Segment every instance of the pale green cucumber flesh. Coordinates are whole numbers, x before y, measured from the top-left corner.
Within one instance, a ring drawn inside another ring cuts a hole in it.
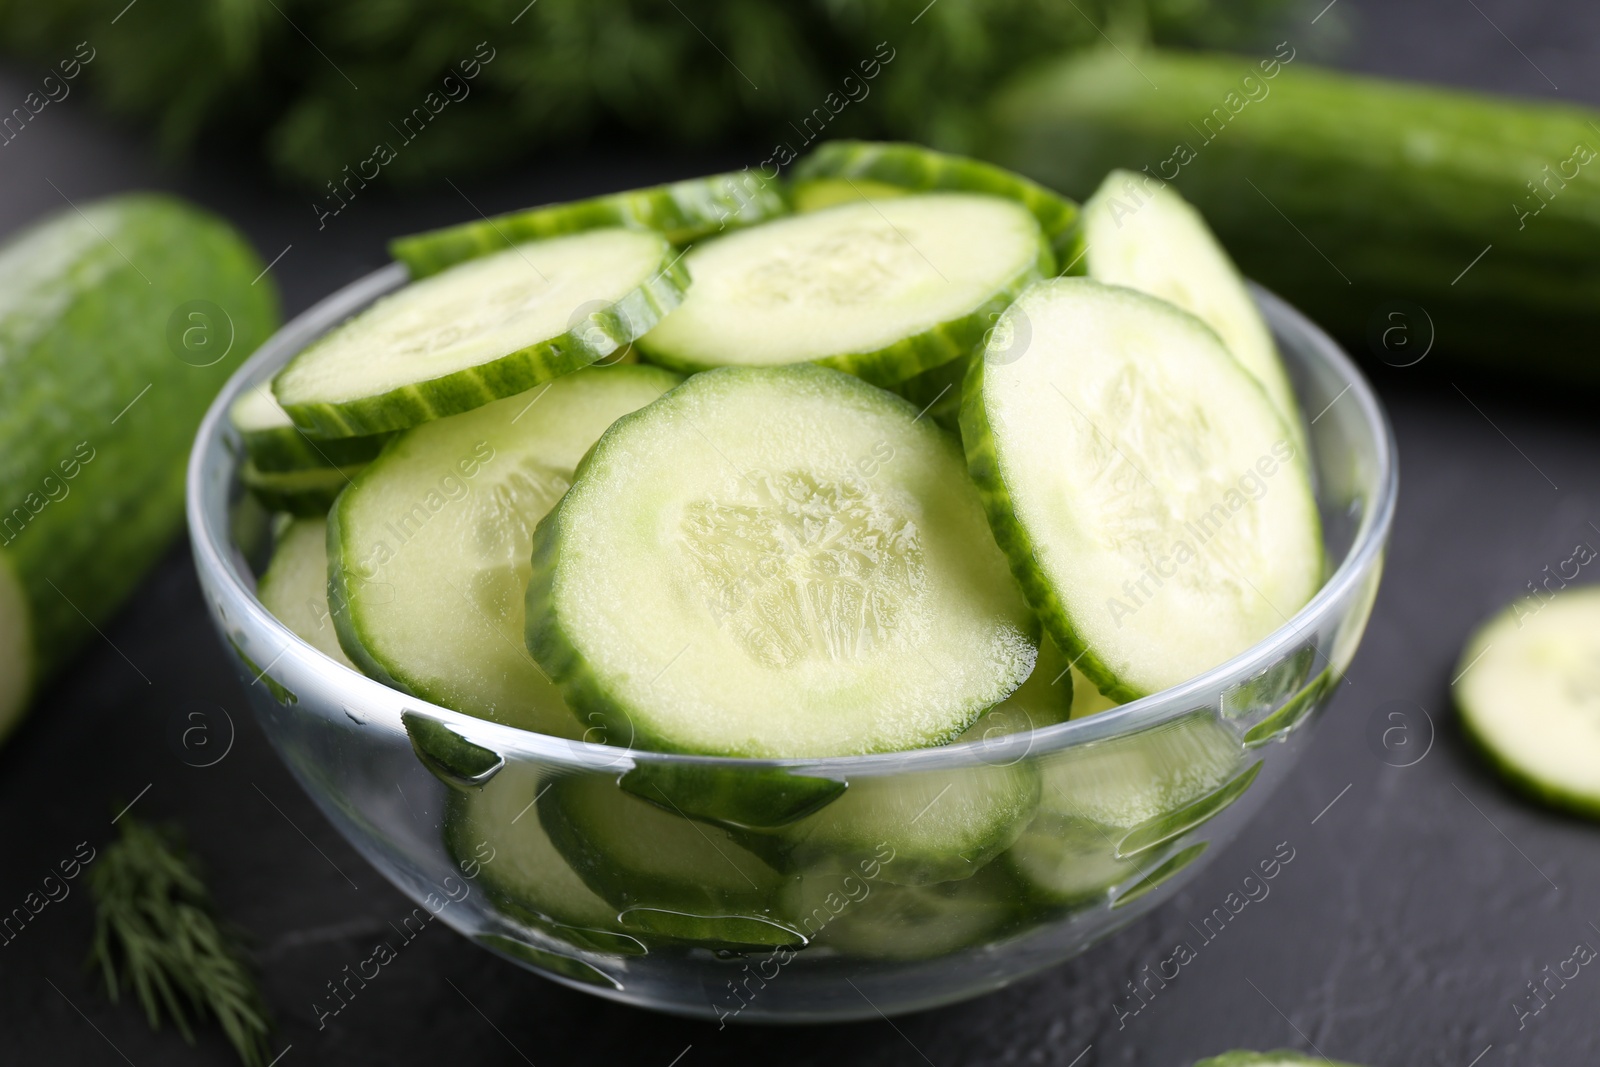
[[[536,531],[534,573],[528,588],[528,646],[578,711],[596,716],[639,747],[729,756],[795,757],[899,750],[950,741],[1024,680],[1035,662],[1034,623],[1006,572],[954,443],[901,400],[836,371],[801,365],[785,368],[727,368],[693,377],[662,399],[613,426],[584,461],[572,488]]]
[[[328,600],[328,575],[325,518],[319,517],[293,519],[280,533],[270,562],[258,584],[257,596],[264,607],[293,632],[319,651],[347,667],[357,668],[340,647]]]
[[[838,140],[820,146],[797,164],[792,175],[797,210],[813,209],[807,201],[829,197],[844,203],[847,190],[860,197],[880,198],[889,188],[909,192],[956,191],[979,193],[1015,200],[1034,214],[1064,269],[1077,258],[1077,204],[1030,179],[988,163],[935,151],[916,144]]]
[[[994,864],[966,879],[934,885],[904,886],[886,879],[896,860],[882,862],[874,858],[851,864],[825,864],[807,871],[788,893],[784,909],[811,940],[808,952],[823,950],[857,960],[905,960],[926,959],[988,944],[1021,918],[1024,893],[1014,878]]]
[[[1057,724],[1073,717],[1077,701],[1075,674],[1066,656],[1048,635],[1043,635],[1034,669],[1025,682],[1002,702],[989,709],[958,738],[958,742],[974,741],[992,743],[1007,735]],[[995,759],[1010,758],[997,752]]]
[[[325,516],[341,492],[351,484],[364,465],[358,464],[347,467],[313,467],[288,471],[261,471],[249,460],[239,469],[240,482],[270,511],[279,511],[302,517]]]
[[[1304,425],[1294,393],[1270,331],[1228,255],[1199,214],[1173,187],[1145,175],[1119,170],[1109,174],[1093,197],[1084,204],[1081,222],[1085,244],[1084,261],[1087,275],[1095,280],[1152,294],[1194,315],[1216,331],[1228,349],[1268,395],[1290,432],[1297,450],[1304,451]]]
[[[782,830],[776,846],[786,868],[812,866],[837,857],[851,863],[887,848],[895,858],[883,866],[882,880],[911,887],[972,877],[1014,842],[1031,818],[1041,790],[1037,768],[1018,753],[1001,766],[984,764],[956,770],[852,779],[847,790],[821,811]]]
[[[980,194],[940,193],[845,205],[770,222],[695,246],[684,259],[694,283],[683,303],[638,342],[650,360],[688,373],[724,365],[767,366],[816,361],[880,384],[890,384],[971,353],[1000,312],[1028,283],[1053,272],[1053,258],[1032,215],[1012,202]]]
[[[330,589],[341,644],[364,671],[402,690],[458,711],[541,732],[627,745],[627,736],[608,736],[575,717],[524,646],[524,593],[529,579],[530,540],[534,527],[566,489],[581,457],[613,421],[657,398],[679,380],[660,368],[632,365],[576,371],[530,392],[415,428],[396,437],[340,498],[329,523]]]
[[[787,879],[739,844],[727,831],[673,814],[618,788],[613,780],[596,774],[561,779],[550,785],[535,807],[550,841],[594,893],[612,905],[624,930],[716,946],[751,947],[804,944],[805,938],[778,907]]]
[[[268,383],[259,383],[242,392],[229,411],[230,422],[239,433],[250,462],[256,470],[265,473],[348,466],[364,463],[376,457],[387,439],[387,434],[356,437],[319,438],[308,435],[298,429],[273,396]]]
[[[1466,733],[1505,778],[1526,794],[1551,805],[1600,819],[1600,587],[1591,586],[1518,600],[1485,625],[1470,640],[1462,653],[1454,695]]]
[[[1006,312],[990,350],[973,361],[964,390],[961,423],[968,461],[997,537],[1030,603],[1058,643],[1103,693],[1120,700],[1155,692],[1217,666],[1289,621],[1317,590],[1324,572],[1320,520],[1303,465],[1270,401],[1211,331],[1191,315],[1143,294],[1078,277],[1037,284]]]
[[[640,947],[617,920],[617,909],[595,894],[554,847],[542,824],[535,802],[551,782],[530,765],[511,763],[478,788],[451,791],[446,802],[444,832],[447,849],[465,871],[477,872],[479,882],[503,910],[536,928],[581,947],[636,955]]]
[[[1200,857],[1209,848],[1209,841],[1201,840],[1180,849],[1164,859],[1135,883],[1117,893],[1111,904],[1113,910],[1128,906],[1158,888]]]
[[[653,232],[612,228],[521,244],[414,283],[385,298],[300,352],[275,378],[272,390],[299,427],[328,437],[363,435],[409,427],[530,390],[564,374],[602,362],[612,362],[681,300],[687,280],[667,239]]]
[[[514,244],[600,228],[623,226],[659,231],[674,244],[690,243],[729,228],[749,225],[788,213],[779,185],[746,171],[716,175],[524,210],[397,239],[389,247],[394,258],[407,264],[413,278],[422,278],[464,261],[504,250]]]
[[[1071,904],[1104,898],[1113,887],[1131,878],[1150,874],[1155,865],[1130,847],[1123,846],[1132,833],[1146,827],[1150,846],[1170,839],[1165,823],[1226,783],[1241,761],[1242,748],[1231,732],[1209,716],[1193,715],[1147,730],[1069,749],[1043,762],[1038,815],[1005,856],[1010,865],[1045,898]],[[1185,829],[1199,823],[1198,817],[1183,823]]]

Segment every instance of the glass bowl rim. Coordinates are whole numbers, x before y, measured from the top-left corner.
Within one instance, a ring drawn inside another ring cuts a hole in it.
[[[1000,736],[934,747],[867,754],[777,759],[715,756],[653,751],[554,737],[481,719],[416,698],[341,666],[302,640],[266,610],[238,569],[239,554],[217,538],[228,536],[228,524],[208,521],[219,503],[212,498],[236,481],[239,458],[226,447],[227,412],[242,390],[326,331],[410,279],[404,264],[393,262],[338,289],[285,323],[233,373],[212,403],[196,435],[187,470],[187,523],[197,569],[228,603],[224,608],[279,639],[284,651],[351,694],[366,692],[372,699],[352,701],[373,711],[362,721],[405,734],[401,713],[419,713],[499,755],[553,764],[572,770],[616,770],[642,762],[752,769],[775,768],[826,775],[880,775],[969,766],[1008,765],[1027,757],[1141,731],[1182,718],[1209,703],[1195,695],[1247,680],[1290,652],[1300,634],[1328,618],[1377,563],[1389,536],[1399,492],[1394,432],[1380,401],[1355,363],[1331,337],[1281,298],[1253,281],[1247,284],[1274,331],[1291,336],[1347,384],[1335,401],[1349,394],[1373,443],[1377,489],[1343,558],[1309,602],[1272,633],[1230,659],[1179,684],[1091,716]],[[204,473],[214,451],[223,450],[231,477],[208,484]],[[314,713],[312,708],[296,705],[291,713]],[[389,704],[392,715],[376,710]]]

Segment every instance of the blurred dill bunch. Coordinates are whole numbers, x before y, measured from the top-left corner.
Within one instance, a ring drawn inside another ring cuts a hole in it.
[[[1287,0],[924,0],[493,0],[141,0],[122,11],[123,0],[0,0],[0,49],[52,64],[85,40],[96,52],[83,77],[103,109],[146,123],[166,152],[180,154],[208,134],[256,139],[276,172],[292,181],[318,186],[395,134],[396,126],[484,43],[492,59],[425,131],[382,171],[387,180],[405,183],[462,173],[548,146],[610,136],[680,146],[778,135],[818,107],[885,42],[893,57],[861,98],[842,108],[828,135],[900,137],[958,150],[968,145],[977,108],[992,87],[1035,61],[1111,38],[1120,44],[1157,43],[1248,48],[1265,42],[1288,6]]]

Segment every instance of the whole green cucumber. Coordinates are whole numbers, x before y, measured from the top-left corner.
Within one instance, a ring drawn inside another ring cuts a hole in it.
[[[1568,106],[1516,101],[1312,69],[1286,44],[1257,58],[1160,52],[1088,53],[1051,66],[1007,88],[993,104],[989,157],[1070,195],[1087,196],[1113,167],[1170,182],[1200,209],[1244,270],[1338,333],[1367,340],[1392,364],[1419,358],[1436,335],[1437,351],[1517,374],[1531,371],[1571,382],[1600,383],[1594,339],[1600,330],[1600,113]],[[1138,210],[1137,182],[1124,199],[1126,210]]]
[[[185,460],[200,419],[227,376],[273,331],[278,315],[276,295],[254,251],[226,223],[172,198],[144,194],[118,197],[64,211],[0,244],[0,738],[17,723],[32,694],[127,596],[177,533],[183,514]]]

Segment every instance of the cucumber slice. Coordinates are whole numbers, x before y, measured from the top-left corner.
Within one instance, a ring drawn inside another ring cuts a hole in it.
[[[229,410],[230,422],[240,434],[247,454],[255,469],[264,473],[359,465],[375,458],[388,438],[387,434],[339,438],[315,438],[298,429],[273,396],[268,385],[261,383],[243,392]]]
[[[1056,724],[1070,719],[1076,701],[1074,671],[1053,641],[1046,636],[1041,640],[1035,667],[1025,682],[1002,702],[987,710],[956,741],[961,742],[975,741],[994,742],[1007,735]],[[996,761],[1008,761],[1021,757],[1023,750],[1004,747],[994,755]]]
[[[667,239],[656,233],[612,228],[524,244],[458,266],[389,295],[298,354],[273,380],[274,394],[299,427],[329,437],[363,435],[405,428],[511,396],[613,355],[653,326],[681,300],[687,281]]]
[[[1292,1050],[1281,1049],[1265,1052],[1236,1050],[1195,1062],[1194,1067],[1357,1067],[1349,1063],[1308,1056]]]
[[[434,274],[463,261],[502,251],[516,243],[617,226],[658,231],[674,244],[689,243],[733,227],[746,226],[788,213],[780,185],[744,171],[709,176],[571,202],[542,206],[396,239],[390,243],[391,256],[407,265],[414,279]]]
[[[790,200],[795,211],[804,213],[863,200],[880,200],[909,195],[913,190],[870,179],[818,178],[795,183],[791,189]]]
[[[829,196],[842,203],[847,188],[857,197],[881,198],[886,188],[904,191],[960,191],[986,194],[1016,201],[1034,214],[1063,267],[1077,259],[1077,204],[1047,188],[1017,174],[991,164],[906,143],[837,140],[823,144],[794,167],[792,198],[800,211]]]
[[[1075,665],[1071,669],[1073,704],[1069,715],[1069,719],[1080,719],[1119,706],[1118,701],[1101,693],[1092,682],[1085,678]]]
[[[1038,769],[1025,761],[1026,747],[998,747],[984,765],[966,770],[854,780],[841,797],[827,796],[827,808],[789,827],[769,842],[748,836],[740,839],[782,869],[851,859],[891,850],[897,861],[882,874],[887,883],[922,885],[970,878],[1014,842],[1032,816],[1039,792]],[[995,742],[1007,735],[1066,721],[1072,706],[1072,683],[1066,658],[1046,638],[1032,675],[1006,700],[984,712],[955,742]]]
[[[297,518],[287,524],[279,535],[270,563],[258,583],[257,595],[262,605],[295,634],[332,659],[353,670],[358,669],[340,647],[328,600],[328,574],[325,518]]]
[[[847,788],[844,781],[796,774],[780,769],[753,770],[748,767],[668,764],[641,762],[622,775],[618,784],[628,792],[684,816],[699,819],[737,831],[764,830],[785,826],[817,811],[837,798]]]
[[[1166,688],[1227,660],[1283,624],[1315,593],[1324,572],[1319,518],[1305,470],[1274,407],[1209,328],[1190,315],[1150,296],[1081,278],[1063,278],[1032,287],[1002,318],[996,344],[1031,338],[1020,357],[974,359],[964,391],[961,423],[969,464],[1000,542],[1030,602],[1056,640],[1104,694],[1128,700]]]
[[[1053,272],[1053,260],[1034,218],[1018,204],[992,197],[968,194],[930,194],[846,205],[771,222],[694,247],[684,260],[695,285],[681,305],[638,342],[645,357],[686,373],[726,365],[771,366],[813,361],[883,384],[897,382],[976,350],[995,318],[1028,283]]]
[[[884,880],[898,858],[882,863],[869,859],[856,866],[829,865],[807,872],[793,887],[786,907],[816,946],[853,959],[899,961],[931,958],[990,943],[1021,917],[1023,893],[1014,877],[994,864],[968,879],[936,885],[902,886]]]
[[[881,877],[894,884],[918,886],[963,879],[975,874],[1018,839],[1039,800],[1040,781],[1034,764],[1022,759],[1007,766],[982,766],[958,770],[855,779],[843,794],[819,812],[782,831],[775,849],[788,866],[808,867],[839,859],[849,864],[889,848],[895,860],[884,866]]]
[[[1084,261],[1089,278],[1150,293],[1191,313],[1216,331],[1232,354],[1266,392],[1291,433],[1296,449],[1302,452],[1306,435],[1296,398],[1270,332],[1230,258],[1197,211],[1170,185],[1127,171],[1113,170],[1083,208]]]
[[[931,368],[889,387],[896,394],[904,397],[916,407],[923,418],[931,420],[949,432],[959,434],[959,414],[963,382],[968,370],[970,357],[963,357]]]
[[[446,847],[464,871],[477,870],[480,884],[501,909],[527,925],[581,948],[637,956],[644,946],[625,931],[617,918],[617,909],[595,894],[554,847],[542,824],[535,804],[551,782],[543,780],[537,768],[512,762],[479,788],[449,791],[443,827]]]
[[[519,727],[575,738],[585,730],[528,654],[521,640],[532,529],[566,489],[579,459],[614,420],[654,400],[679,380],[660,368],[636,365],[577,371],[524,396],[506,398],[465,414],[431,422],[398,436],[341,497],[329,521],[330,589],[341,644],[366,673],[406,692],[459,711]]]
[[[339,495],[363,468],[363,464],[341,467],[318,467],[286,471],[262,471],[250,460],[240,467],[239,478],[244,487],[270,511],[278,511],[304,517],[324,517]]]
[[[803,365],[784,368],[729,368],[695,376],[652,405],[612,427],[585,460],[571,489],[534,534],[534,576],[528,587],[528,646],[580,713],[591,714],[642,748],[731,756],[796,757],[890,751],[949,741],[1023,682],[1035,662],[1034,622],[1009,578],[953,442],[900,399],[836,371]]]
[[[1455,695],[1465,731],[1504,777],[1527,795],[1553,806],[1600,819],[1600,586],[1563,590],[1550,599],[1525,598],[1514,603],[1476,632],[1463,651]]]
[[[715,947],[740,948],[804,944],[805,939],[793,924],[784,920],[779,905],[787,879],[740,845],[728,831],[675,815],[618,788],[614,780],[587,774],[553,782],[537,803],[539,818],[553,845],[596,894],[613,906],[624,929]]]
[[[1187,808],[1225,783],[1241,759],[1242,747],[1229,731],[1207,715],[1193,715],[1138,733],[1070,749],[1044,765],[1037,816],[1006,855],[1011,866],[1046,899],[1075,905],[1103,899],[1114,886],[1135,875],[1148,873],[1148,859],[1121,845],[1129,835]],[[1171,836],[1150,835],[1156,844]]]

